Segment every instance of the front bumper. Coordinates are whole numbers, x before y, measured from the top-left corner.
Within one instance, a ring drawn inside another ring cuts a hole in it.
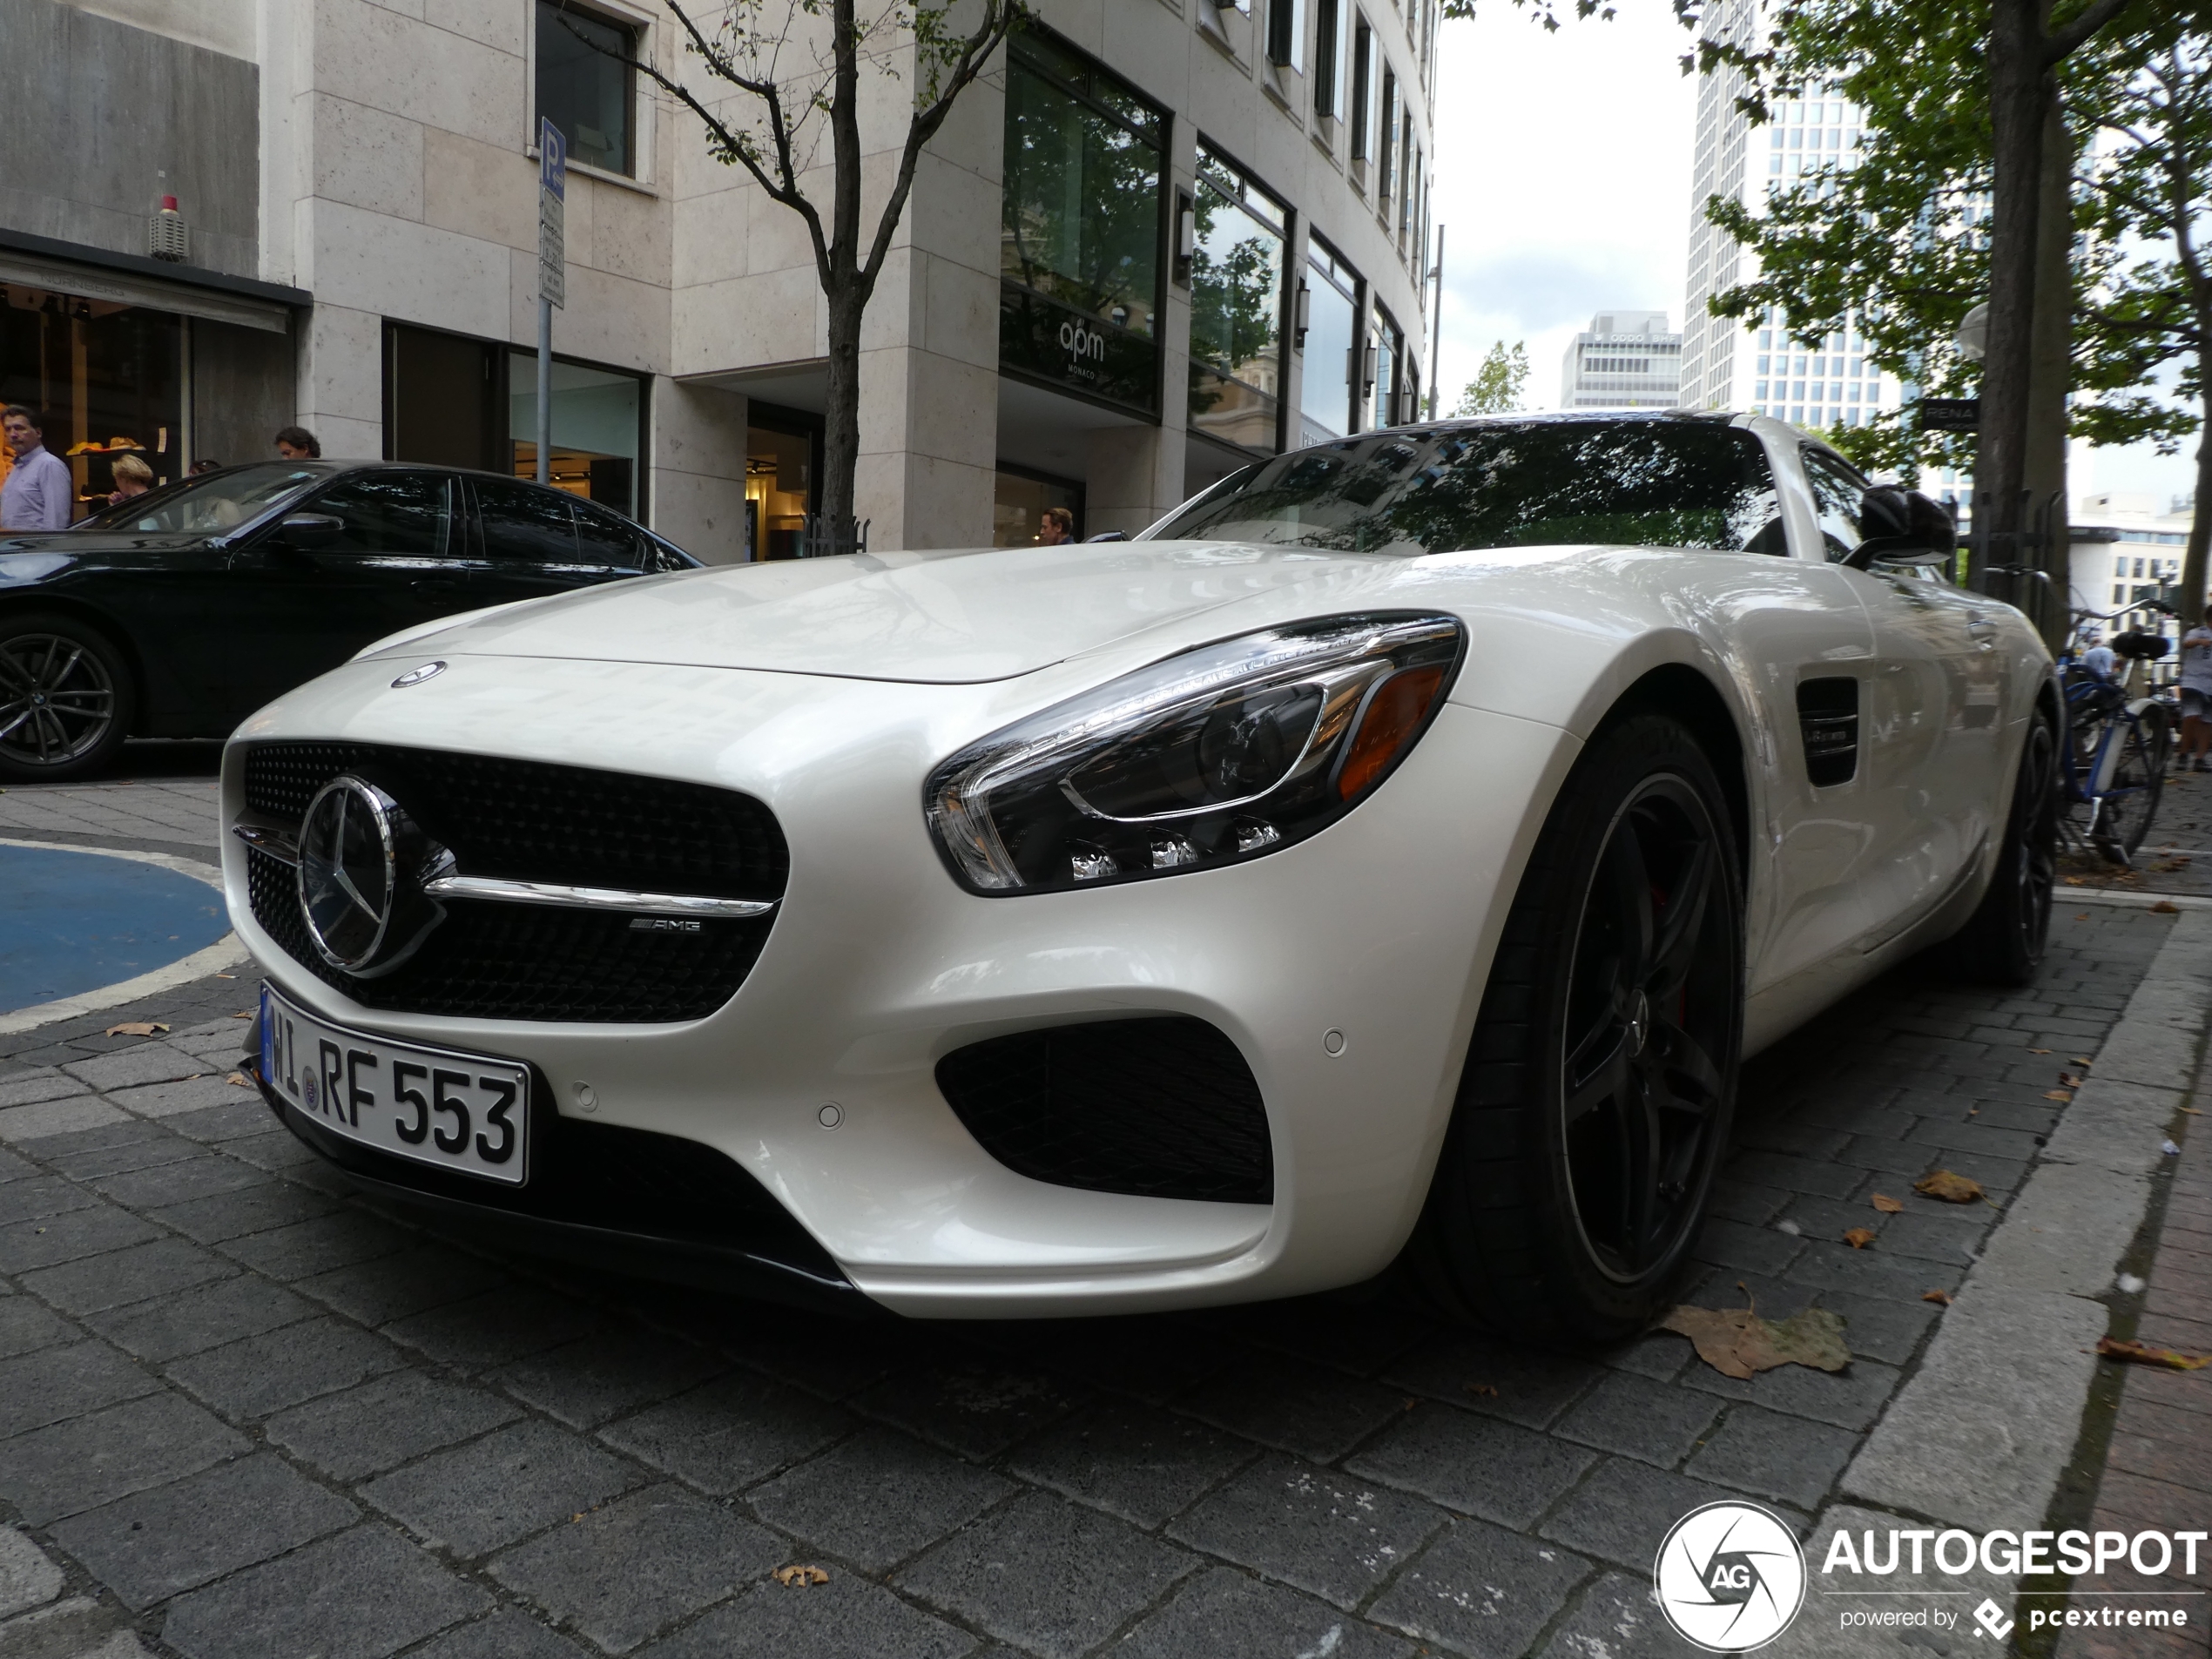
[[[242,729],[225,762],[226,821],[241,808],[242,745],[266,738],[334,737],[487,752],[716,784],[766,801],[792,848],[790,887],[760,958],[734,997],[706,1018],[671,1025],[590,1025],[397,1015],[365,1008],[296,966],[256,924],[246,900],[243,846],[224,849],[233,925],[287,994],[334,1021],[407,1040],[518,1057],[537,1067],[556,1112],[702,1143],[747,1170],[860,1293],[901,1313],[952,1318],[1115,1312],[1304,1293],[1372,1278],[1403,1246],[1424,1198],[1503,910],[1574,744],[1561,730],[1452,705],[1378,794],[1320,835],[1247,865],[1094,891],[986,899],[960,891],[945,872],[920,814],[921,781],[941,756],[1062,689],[1042,681],[923,686],[733,671],[456,657],[447,672],[406,691],[389,691],[390,664],[354,664],[293,694]],[[1073,1022],[1152,1015],[1192,1015],[1226,1033],[1251,1068],[1265,1105],[1275,1171],[1271,1203],[1226,1204],[1076,1190],[1018,1176],[982,1150],[938,1092],[934,1068],[947,1053],[987,1038]],[[590,1231],[562,1235],[570,1253],[595,1248]]]

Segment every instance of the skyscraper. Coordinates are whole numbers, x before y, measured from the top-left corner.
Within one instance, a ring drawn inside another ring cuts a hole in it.
[[[1683,336],[1669,329],[1666,312],[1624,311],[1596,314],[1588,330],[1576,335],[1563,355],[1561,408],[1665,408],[1677,406]]]
[[[1860,138],[1860,111],[1832,91],[1809,89],[1809,97],[1771,104],[1770,122],[1755,128],[1736,102],[1747,88],[1739,71],[1726,67],[1702,77],[1696,140],[1680,403],[1684,408],[1754,409],[1810,428],[1868,424],[1878,410],[1898,405],[1898,385],[1866,364],[1856,319],[1811,347],[1791,338],[1786,320],[1771,311],[1741,323],[1709,314],[1708,300],[1757,277],[1757,258],[1705,218],[1706,203],[1716,195],[1761,208],[1768,197],[1825,165],[1849,166],[1856,160]],[[1757,45],[1764,33],[1762,0],[1728,0],[1708,17],[1707,36]]]

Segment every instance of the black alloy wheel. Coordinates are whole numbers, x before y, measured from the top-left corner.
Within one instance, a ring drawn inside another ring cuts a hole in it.
[[[0,622],[0,778],[16,781],[58,781],[86,775],[106,765],[125,738],[132,711],[132,686],[119,651],[104,635],[69,617],[39,613]]]
[[[2040,708],[2032,718],[2023,745],[2004,838],[1988,892],[1952,945],[1957,968],[1967,977],[2017,988],[2033,981],[2046,949],[2055,884],[2060,802],[2057,773],[2058,740],[2050,712]]]
[[[1693,786],[1678,774],[1650,776],[1616,815],[1587,894],[1568,988],[1560,1132],[1575,1219],[1593,1263],[1617,1283],[1635,1283],[1668,1258],[1698,1219],[1687,1207],[1703,1192],[1697,1177],[1711,1162],[1711,1136],[1727,1099],[1728,1085],[1712,1054],[1726,1051],[1740,1022],[1740,992],[1728,942],[1714,935],[1726,918],[1714,901],[1723,853],[1718,829]]]
[[[1723,791],[1705,752],[1682,723],[1659,714],[1626,717],[1593,739],[1553,806],[1516,895],[1494,960],[1430,1197],[1406,1260],[1425,1290],[1447,1311],[1515,1334],[1598,1344],[1631,1339],[1666,1308],[1694,1241],[1731,1121],[1742,1038],[1744,947],[1742,874]]]

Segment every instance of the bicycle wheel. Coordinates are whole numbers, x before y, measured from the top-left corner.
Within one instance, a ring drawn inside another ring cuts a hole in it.
[[[2100,853],[2113,862],[2128,866],[2151,829],[2162,792],[2166,745],[2165,724],[2155,708],[2134,718],[2125,718],[2115,738],[2120,748],[2108,783],[2099,800],[2091,839]]]

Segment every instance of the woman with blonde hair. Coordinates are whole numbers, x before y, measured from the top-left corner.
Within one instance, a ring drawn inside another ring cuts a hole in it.
[[[110,469],[116,488],[108,498],[109,504],[116,504],[145,493],[153,486],[153,474],[148,463],[137,454],[125,454],[115,458]]]

